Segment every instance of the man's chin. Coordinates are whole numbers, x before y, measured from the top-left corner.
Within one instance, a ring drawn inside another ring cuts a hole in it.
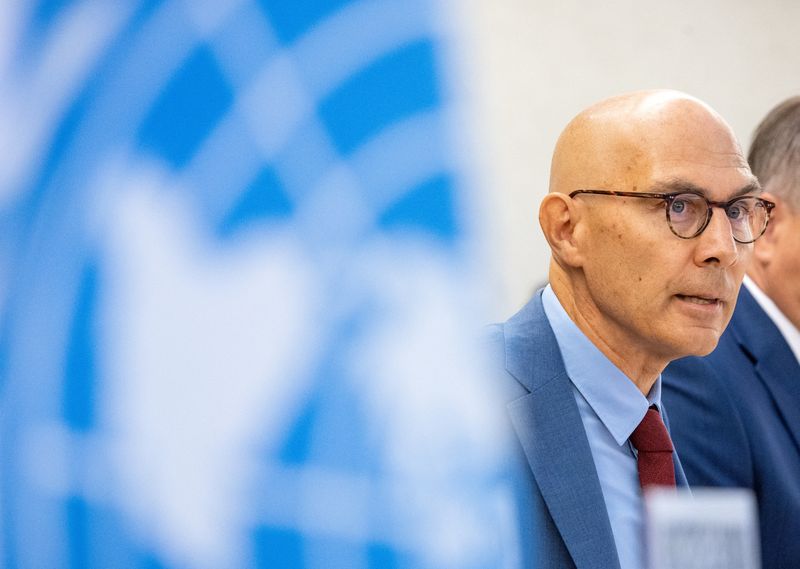
[[[676,358],[691,356],[705,356],[714,351],[718,344],[721,332],[706,330],[704,334],[691,334],[686,337],[682,343],[682,350],[684,353]]]

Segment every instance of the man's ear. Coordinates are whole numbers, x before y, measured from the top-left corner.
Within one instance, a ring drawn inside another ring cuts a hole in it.
[[[559,263],[574,267],[580,267],[584,263],[578,240],[580,213],[576,203],[569,196],[559,193],[548,193],[540,204],[539,219],[540,225],[554,257]]]
[[[772,210],[767,227],[763,235],[754,244],[753,258],[755,262],[763,266],[768,265],[772,260],[775,250],[775,246],[779,238],[786,215],[785,208],[787,207],[784,201],[769,192],[766,192],[759,196],[775,203],[776,205]]]

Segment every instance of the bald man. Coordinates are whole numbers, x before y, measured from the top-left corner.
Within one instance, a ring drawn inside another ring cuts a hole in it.
[[[728,124],[704,102],[675,91],[646,91],[619,96],[600,102],[577,115],[566,127],[556,144],[551,167],[550,193],[541,201],[539,221],[552,252],[548,285],[507,322],[491,327],[490,344],[504,366],[503,384],[508,394],[508,412],[520,444],[520,457],[529,467],[518,494],[526,565],[542,568],[640,569],[646,566],[643,538],[642,487],[686,485],[686,480],[665,425],[667,417],[660,400],[660,373],[669,362],[682,356],[707,354],[713,349],[730,319],[755,240],[764,232],[772,204],[758,197],[761,191]]]

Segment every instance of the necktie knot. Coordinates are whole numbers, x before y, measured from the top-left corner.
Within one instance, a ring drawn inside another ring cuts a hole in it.
[[[669,435],[657,409],[651,407],[647,411],[645,416],[629,438],[638,452],[673,452],[673,446]]]
[[[674,449],[669,435],[657,409],[650,407],[639,425],[630,436],[630,440],[637,451],[637,464],[641,486],[660,485],[675,487],[675,475],[672,457]]]

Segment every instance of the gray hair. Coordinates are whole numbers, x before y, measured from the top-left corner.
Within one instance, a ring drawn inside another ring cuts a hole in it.
[[[800,96],[795,96],[784,101],[770,111],[755,130],[748,156],[748,162],[753,173],[759,180],[764,189],[783,199],[793,211],[800,212]]]

